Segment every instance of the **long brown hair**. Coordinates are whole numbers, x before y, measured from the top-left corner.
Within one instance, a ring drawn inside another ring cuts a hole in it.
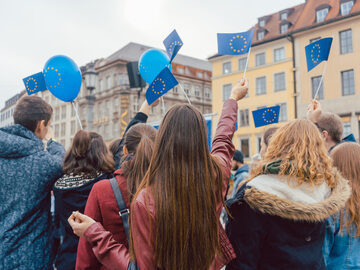
[[[155,225],[151,233],[155,234],[154,253],[154,260],[158,268],[170,270],[186,270],[190,269],[207,270],[215,257],[215,253],[220,252],[220,247],[218,239],[218,225],[217,206],[222,200],[222,191],[223,183],[221,167],[216,159],[210,155],[208,147],[206,124],[202,114],[194,107],[190,105],[176,105],[167,112],[159,128],[155,143],[153,154],[149,168],[135,196],[139,194],[142,188],[147,188],[151,193],[154,199],[156,212]],[[135,258],[134,250],[131,242],[131,256]]]
[[[263,173],[263,169],[270,163],[274,161],[281,160],[279,176],[283,176],[294,177],[299,185],[305,182],[314,185],[321,185],[325,181],[331,189],[336,185],[334,175],[331,158],[329,156],[323,139],[317,127],[309,120],[302,119],[290,121],[280,128],[273,134],[266,152],[263,158],[251,172],[250,180]]]
[[[345,226],[347,230],[350,234],[350,229],[353,224],[357,230],[355,237],[360,237],[360,147],[357,143],[351,142],[347,142],[339,145],[335,147],[331,154],[332,159],[333,157],[334,166],[338,168],[341,173],[345,178],[349,180],[349,183],[352,188],[352,194],[346,205],[345,210],[341,210],[341,217],[342,217],[340,221],[341,227]]]
[[[99,172],[112,173],[114,170],[114,162],[113,158],[106,145],[101,135],[97,133],[80,130],[75,134],[72,145],[66,154],[63,164],[63,169],[65,174],[88,174],[92,175]]]
[[[142,181],[149,166],[151,157],[153,152],[154,143],[156,134],[156,129],[150,125],[142,124],[137,124],[129,129],[125,136],[124,144],[128,152],[128,156],[123,157],[128,160],[124,161],[121,168],[124,174],[127,178],[127,183],[129,195],[130,203],[135,194],[137,189]]]

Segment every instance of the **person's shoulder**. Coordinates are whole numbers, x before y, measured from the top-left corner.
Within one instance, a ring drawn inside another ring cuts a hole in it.
[[[155,212],[155,203],[152,195],[149,188],[147,187],[145,188],[143,188],[134,199],[132,203],[133,204],[135,208],[141,208],[145,209],[151,213],[153,216]]]

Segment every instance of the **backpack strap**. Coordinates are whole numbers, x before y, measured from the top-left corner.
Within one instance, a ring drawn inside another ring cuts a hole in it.
[[[126,205],[124,200],[120,189],[116,179],[115,177],[114,177],[110,179],[110,183],[113,190],[113,192],[115,196],[119,210],[119,214],[122,219],[123,223],[123,224],[128,241],[129,239],[129,210]]]

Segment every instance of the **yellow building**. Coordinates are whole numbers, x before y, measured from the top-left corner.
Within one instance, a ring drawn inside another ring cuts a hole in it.
[[[255,128],[252,116],[252,111],[263,107],[281,105],[279,121],[279,126],[283,122],[296,118],[296,85],[294,82],[294,64],[293,49],[294,43],[292,38],[289,34],[302,11],[304,4],[259,18],[258,22],[255,26],[253,41],[249,61],[248,69],[246,75],[249,81],[249,92],[248,96],[239,102],[238,123],[238,129],[234,136],[234,141],[235,147],[243,152],[245,158],[249,158],[260,151],[260,143],[262,135],[268,126],[260,128]],[[228,99],[232,87],[243,78],[243,71],[246,61],[247,55],[229,56],[224,56],[216,55],[208,59],[213,65],[212,91],[213,93],[213,113],[220,114],[224,99]],[[213,130],[215,130],[216,121],[215,120]]]
[[[295,40],[295,54],[297,75],[296,80],[299,93],[298,104],[298,113],[300,118],[306,116],[306,108],[315,92],[321,77],[325,62],[322,63],[311,71],[307,73],[307,68],[304,47],[314,40],[326,37],[334,37],[333,41],[326,72],[324,78],[323,85],[320,89],[319,98],[324,111],[329,111],[338,114],[342,119],[344,123],[344,137],[350,133],[354,133],[357,140],[359,139],[360,117],[360,5],[360,1],[348,0],[308,0],[301,15],[296,23],[294,27],[293,33]]]

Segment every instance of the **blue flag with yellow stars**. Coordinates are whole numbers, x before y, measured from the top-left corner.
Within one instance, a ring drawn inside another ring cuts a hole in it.
[[[167,52],[170,59],[170,62],[173,62],[172,61],[177,54],[181,47],[182,47],[183,43],[176,30],[173,30],[169,35],[163,42],[165,46]]]
[[[323,61],[327,61],[329,56],[330,51],[333,39],[334,38],[324,38],[319,40],[318,40],[306,46],[305,48],[307,63],[308,72],[309,71],[311,70]]]
[[[178,82],[169,69],[169,68],[165,67],[159,74],[151,84],[147,90],[146,95],[145,94],[148,104],[150,105],[160,97],[166,93],[171,89],[178,84]]]
[[[28,94],[29,95],[42,91],[47,90],[45,80],[42,72],[39,72],[23,79],[24,85],[25,83],[26,90]]]
[[[279,119],[280,107],[278,104],[277,106],[269,107],[253,111],[252,111],[254,122],[256,128],[259,127],[275,123],[278,123]]]
[[[252,43],[252,40],[254,31],[253,29],[249,30],[250,31],[239,33],[219,33],[217,34],[218,46],[218,54],[223,55],[239,55],[248,53]]]

